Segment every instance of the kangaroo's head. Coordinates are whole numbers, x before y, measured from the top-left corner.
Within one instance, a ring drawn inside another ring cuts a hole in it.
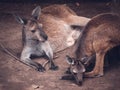
[[[70,68],[69,66],[71,74],[73,75],[78,85],[81,85],[83,80],[83,75],[86,70],[84,65],[81,61],[74,58],[71,58],[71,57],[67,55],[66,58],[68,59],[66,59],[68,63],[69,65],[70,63]]]
[[[37,21],[39,21],[40,13],[41,15],[41,10],[40,6],[37,6],[32,12],[31,18],[27,19],[26,18],[22,18],[16,15],[14,15],[17,21],[22,25],[23,25],[23,29],[25,33],[26,39],[33,40],[38,40],[42,42],[46,41],[48,37],[45,32],[44,32],[42,28],[42,24]]]

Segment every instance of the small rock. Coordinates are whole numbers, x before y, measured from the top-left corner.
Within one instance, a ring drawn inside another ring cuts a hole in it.
[[[77,85],[73,83],[71,84],[69,85],[71,86],[75,86]]]
[[[39,85],[37,85],[33,84],[32,86],[34,89],[38,89],[39,87]]]

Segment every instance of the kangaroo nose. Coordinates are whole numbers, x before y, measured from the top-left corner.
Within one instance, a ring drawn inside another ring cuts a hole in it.
[[[40,34],[40,35],[44,40],[45,42],[48,38],[48,36],[47,35],[43,30]]]
[[[48,38],[47,34],[46,36],[45,34],[44,39],[47,40]]]
[[[48,37],[45,33],[43,36],[42,34],[43,41],[45,41],[49,38]]]

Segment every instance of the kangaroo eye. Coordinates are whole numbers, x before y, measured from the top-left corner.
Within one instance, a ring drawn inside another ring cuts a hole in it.
[[[32,33],[35,33],[36,30],[31,30]]]

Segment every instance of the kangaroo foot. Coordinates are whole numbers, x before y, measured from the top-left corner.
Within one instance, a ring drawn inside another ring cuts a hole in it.
[[[93,71],[89,72],[86,72],[84,75],[84,77],[99,77],[103,76],[103,73],[98,73],[100,72],[96,73]]]
[[[38,69],[37,67],[37,71],[42,72],[46,71],[45,70],[45,69],[42,65],[39,65]]]

